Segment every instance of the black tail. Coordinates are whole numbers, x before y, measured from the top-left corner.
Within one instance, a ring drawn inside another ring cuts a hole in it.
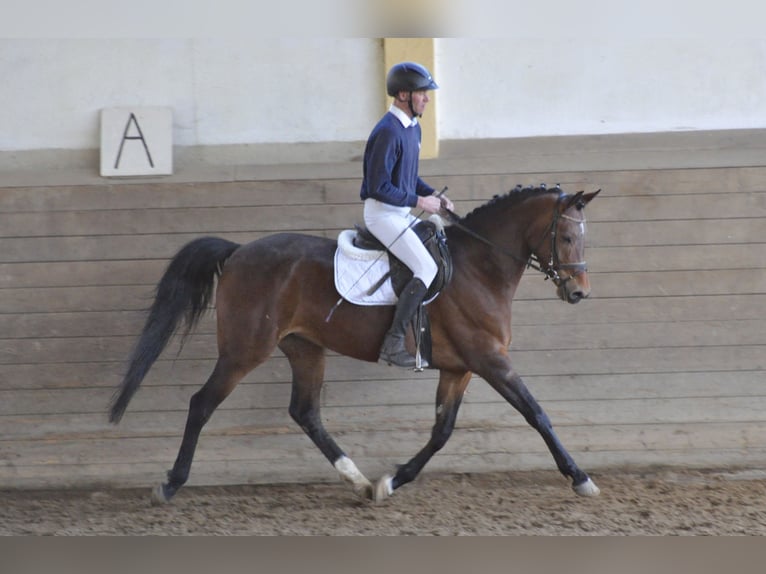
[[[157,286],[155,299],[151,307],[142,332],[129,359],[127,373],[112,400],[109,418],[112,423],[119,423],[130,401],[146,375],[184,319],[186,324],[184,338],[190,333],[208,306],[213,294],[216,278],[220,275],[223,263],[240,245],[217,237],[202,237],[187,244],[174,256]]]

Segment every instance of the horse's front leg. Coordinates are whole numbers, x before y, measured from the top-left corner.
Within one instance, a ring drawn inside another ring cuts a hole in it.
[[[526,421],[539,432],[553,456],[558,468],[563,475],[572,479],[572,487],[577,494],[583,496],[595,496],[601,493],[599,489],[585,472],[579,468],[562,444],[553,429],[550,419],[528,389],[511,365],[510,358],[501,354],[490,361],[491,366],[479,374],[502,396],[523,415]]]
[[[453,373],[441,371],[436,400],[436,420],[432,430],[430,439],[423,449],[405,464],[398,466],[397,471],[393,476],[387,475],[381,478],[376,485],[375,494],[375,501],[379,502],[390,496],[399,487],[414,480],[433,455],[443,447],[453,432],[458,411],[467,385],[471,377],[471,372]]]

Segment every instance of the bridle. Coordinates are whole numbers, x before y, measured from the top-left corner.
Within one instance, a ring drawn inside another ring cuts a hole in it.
[[[451,223],[474,238],[484,243],[503,254],[525,264],[526,268],[530,268],[545,274],[545,280],[550,279],[559,288],[575,277],[587,271],[587,262],[583,261],[568,263],[562,263],[559,257],[557,245],[558,227],[559,220],[563,219],[582,224],[586,223],[585,217],[577,219],[567,215],[558,209],[566,195],[562,194],[557,199],[551,223],[546,229],[540,241],[530,253],[529,257],[525,259],[480,235],[462,224],[459,216],[449,210],[445,210]],[[547,264],[543,264],[537,253],[548,235],[551,239],[550,259]],[[564,278],[560,275],[560,270],[569,272]]]
[[[530,254],[530,263],[533,257],[538,267],[532,267],[529,262],[526,267],[531,267],[545,274],[547,279],[551,279],[556,286],[560,287],[566,284],[566,282],[587,271],[587,262],[583,261],[568,263],[562,263],[559,258],[557,246],[558,223],[560,219],[564,219],[584,225],[586,221],[585,217],[578,219],[569,216],[558,210],[558,205],[563,197],[563,195],[558,198],[556,206],[554,210],[553,220],[549,228],[551,239],[550,259],[547,266],[543,269],[535,253],[539,249],[540,245]],[[563,279],[558,273],[562,270],[570,272]]]

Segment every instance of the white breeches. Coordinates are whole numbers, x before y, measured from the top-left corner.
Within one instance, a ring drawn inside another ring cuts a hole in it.
[[[422,280],[426,287],[430,286],[436,276],[438,270],[435,262],[414,231],[408,226],[418,218],[410,213],[410,208],[393,206],[368,197],[364,202],[364,220],[367,227],[383,244],[413,272],[413,276]]]

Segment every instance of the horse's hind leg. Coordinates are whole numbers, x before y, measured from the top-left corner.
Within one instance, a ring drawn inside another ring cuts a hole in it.
[[[462,402],[463,395],[471,377],[471,373],[453,373],[441,371],[436,400],[436,420],[428,443],[407,463],[399,466],[394,476],[384,476],[377,483],[374,496],[376,502],[380,502],[392,494],[394,490],[405,484],[414,480],[427,463],[446,443],[453,432],[459,408]]]
[[[353,462],[336,443],[323,426],[320,413],[320,396],[324,378],[325,357],[323,348],[296,335],[291,335],[282,340],[279,346],[288,358],[293,373],[291,399],[288,413],[304,431],[340,474],[341,478],[350,483],[356,494],[365,499],[371,499],[373,490],[370,481],[361,473]]]
[[[161,484],[152,492],[152,502],[156,504],[168,502],[188,479],[199,436],[203,427],[212,415],[214,411],[231,392],[240,380],[244,377],[245,371],[238,368],[229,361],[219,357],[214,369],[204,386],[191,397],[187,420],[179,452],[173,467],[167,474],[167,482]]]

